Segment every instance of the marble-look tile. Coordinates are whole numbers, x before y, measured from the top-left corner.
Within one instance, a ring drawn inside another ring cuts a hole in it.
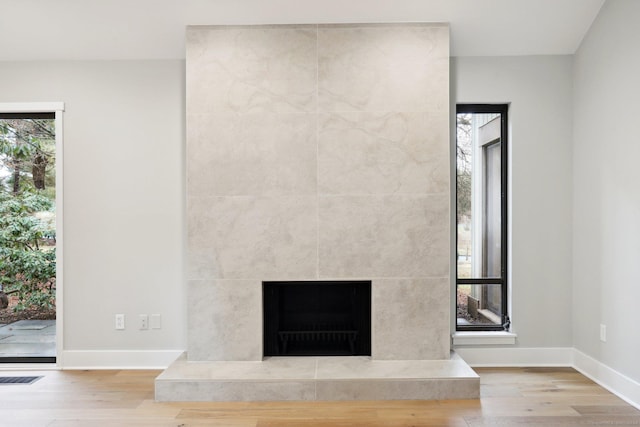
[[[317,191],[316,177],[317,155],[317,121],[315,115],[302,113],[262,114],[224,114],[190,115],[188,119],[187,148],[187,193],[189,197],[249,195],[315,195]]]
[[[379,360],[427,360],[448,359],[450,350],[449,328],[450,322],[450,286],[448,277],[443,278],[374,280],[372,284],[372,358]]]
[[[266,358],[261,362],[187,362],[184,354],[156,379],[156,399],[160,401],[244,401],[287,400],[340,400],[457,399],[478,398],[480,388],[479,376],[460,358],[453,354],[450,360],[414,360],[376,361],[366,357],[326,357]]]
[[[449,122],[447,113],[335,113],[319,115],[318,165],[318,182],[320,194],[363,194],[414,193],[446,193],[449,189]]]
[[[436,400],[459,399],[474,399],[479,397],[479,379],[427,379],[425,380],[389,380],[371,381],[363,380],[341,381],[318,381],[316,388],[316,399],[321,401],[358,400]]]
[[[189,347],[191,360],[258,361],[262,356],[261,281],[266,280],[315,280],[321,277],[374,279],[373,344],[374,359],[447,357],[439,350],[448,349],[449,294],[427,295],[423,288],[439,287],[425,279],[397,280],[391,278],[449,277],[448,90],[448,26],[434,24],[193,27],[187,30],[187,111],[188,115],[187,192],[189,307]],[[205,400],[280,400],[316,398],[314,384],[305,383],[308,370],[286,365],[285,382],[270,382],[277,369],[250,362],[240,366],[213,367],[209,384],[196,377],[191,384],[177,382],[172,397],[205,395]],[[362,366],[354,369],[362,374],[409,375],[401,368]],[[346,398],[352,392],[337,380],[317,387]],[[226,381],[224,372],[258,378],[248,382]],[[406,396],[399,386],[391,385],[377,396]],[[406,347],[396,350],[379,347],[384,342]],[[377,390],[378,382],[353,386]],[[418,397],[430,384],[414,386]],[[239,327],[237,334],[225,329]]]
[[[366,277],[373,278],[406,277],[443,277],[449,275],[449,194],[419,196],[411,195],[363,196],[323,196],[319,198],[319,277],[338,277],[347,278]]]
[[[250,280],[219,280],[215,281],[188,281],[188,353],[190,358],[197,361],[232,360],[262,360],[262,291],[261,282]]]
[[[186,262],[187,280],[198,280],[213,279],[221,277],[217,260],[217,255],[211,247],[193,247],[190,244],[186,251]],[[190,219],[188,223],[192,223]]]
[[[160,375],[157,379],[168,380],[222,380],[226,381],[233,380],[241,381],[248,380],[309,380],[315,378],[317,361],[316,357],[291,357],[265,358],[258,361],[187,361],[187,357],[183,355]]]
[[[317,278],[317,197],[293,196],[289,197],[229,197],[189,198],[187,207],[188,229],[188,249],[190,256],[195,256],[195,263],[188,262],[188,278],[193,279],[240,279],[281,280],[306,278],[310,279]],[[211,273],[215,276],[196,276]],[[210,261],[212,266],[202,265]]]
[[[306,401],[315,400],[316,387],[313,381],[231,381],[227,382],[221,381],[180,381],[168,382],[156,382],[155,397],[156,401],[201,401],[205,402],[216,401]]]
[[[356,379],[419,379],[455,378],[480,378],[462,359],[432,360],[376,360],[366,357],[318,357],[317,378],[321,380],[339,379],[343,380]]]
[[[186,36],[187,78],[187,113],[244,112],[293,112],[316,111],[317,56],[317,31],[315,25],[292,25],[288,26],[240,26],[188,27]]]
[[[449,110],[448,97],[449,65],[448,52],[448,27],[444,25],[422,24],[403,24],[359,25],[319,25],[318,34],[318,73],[318,106],[320,111],[436,111],[445,112]]]

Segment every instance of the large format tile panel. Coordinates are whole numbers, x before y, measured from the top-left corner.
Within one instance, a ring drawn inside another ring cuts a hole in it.
[[[347,25],[320,25],[318,31],[318,85],[319,89],[318,104],[320,111],[403,111],[407,112],[426,111],[448,112],[448,70],[449,66],[448,37],[448,25],[403,24],[351,24]]]
[[[309,401],[316,400],[315,384],[311,381],[174,381],[170,382],[156,382],[156,389],[155,396],[156,401],[229,401],[233,402],[240,401]]]
[[[188,248],[189,252],[188,279],[238,279],[281,280],[317,277],[317,197],[296,196],[284,197],[244,197],[209,197],[205,198],[189,197],[188,202]]]
[[[474,399],[480,397],[476,390],[475,380],[449,379],[430,379],[373,380],[368,379],[347,381],[341,380],[318,381],[316,389],[316,400],[324,401],[331,400],[435,400],[458,399]]]
[[[244,280],[222,280],[204,281],[189,281],[188,286],[188,354],[192,360],[249,360],[258,361],[262,359],[262,289],[260,281]]]
[[[403,193],[446,193],[449,189],[449,160],[448,113],[387,112],[383,113],[336,113],[319,115],[318,166],[318,185],[320,194],[380,194]]]
[[[287,26],[229,26],[189,27],[187,34],[187,113],[252,112],[303,112],[316,110],[317,58],[317,30],[315,25],[291,25]]]
[[[448,277],[436,278],[388,279],[375,279],[372,284],[372,356],[378,360],[438,360],[449,356],[450,294],[450,283]]]
[[[449,275],[449,194],[435,195],[320,196],[319,201],[319,277],[336,278],[441,277]]]
[[[233,114],[193,114],[188,117],[187,187],[190,197],[251,195],[256,196],[304,195],[316,195],[317,191],[317,124],[316,115],[303,113],[254,114]]]

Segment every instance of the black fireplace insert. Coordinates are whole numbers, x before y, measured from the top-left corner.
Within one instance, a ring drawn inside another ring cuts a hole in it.
[[[294,282],[263,282],[264,356],[312,356],[371,355],[371,281],[296,281]]]

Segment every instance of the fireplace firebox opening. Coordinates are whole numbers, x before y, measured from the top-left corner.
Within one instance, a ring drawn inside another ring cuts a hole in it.
[[[371,356],[371,281],[291,281],[289,282],[263,282],[263,320],[264,356],[342,356],[346,355],[363,356]]]

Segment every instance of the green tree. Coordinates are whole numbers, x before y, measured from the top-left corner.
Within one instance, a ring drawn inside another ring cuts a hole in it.
[[[456,155],[456,175],[457,223],[463,223],[463,217],[469,218],[471,214],[472,162],[471,131],[472,126],[471,119],[472,114],[457,114],[457,132]]]
[[[22,189],[34,188],[38,190],[44,190],[47,186],[56,183],[53,168],[47,166],[55,164],[55,122],[51,119],[0,119],[0,166],[11,173],[9,179],[13,193],[17,195]]]
[[[42,194],[27,192],[15,194],[0,191],[0,300],[9,294],[16,293],[19,301],[15,309],[20,310],[34,307],[51,309],[55,306],[56,250],[52,245],[55,241],[55,225],[46,219],[47,212],[53,218],[54,203]]]

